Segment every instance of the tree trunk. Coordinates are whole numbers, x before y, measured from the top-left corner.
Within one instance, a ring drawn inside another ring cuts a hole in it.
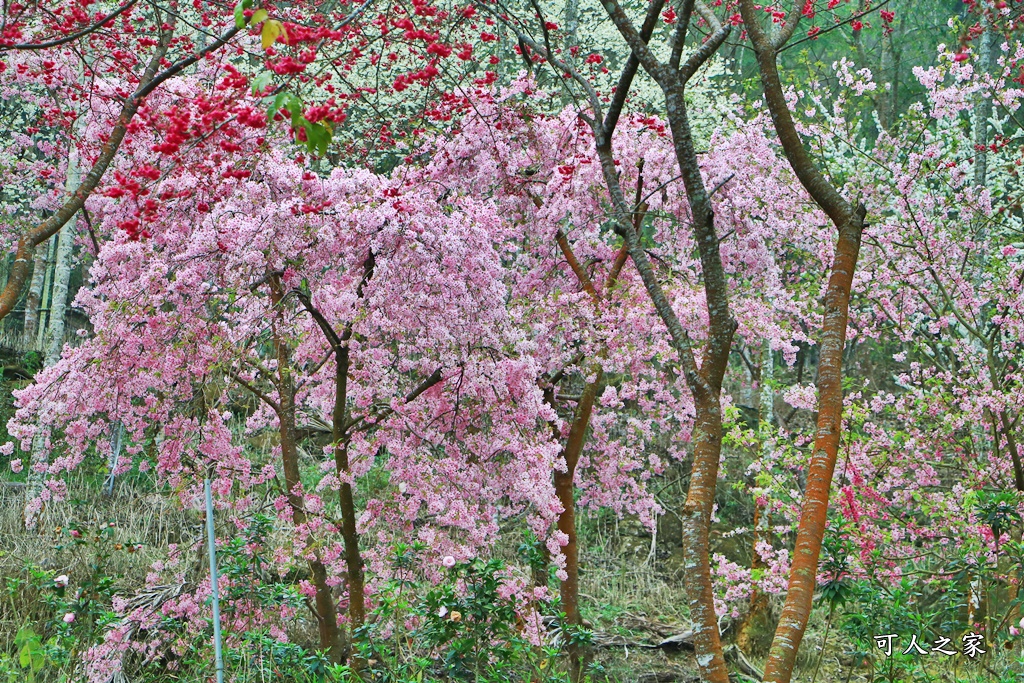
[[[567,53],[573,47],[578,45],[579,15],[579,0],[567,0],[565,5],[564,16],[566,31],[564,48]]]
[[[335,400],[332,416],[332,435],[335,442],[334,449],[336,472],[340,481],[339,500],[342,516],[342,534],[345,546],[345,554],[348,579],[350,628],[353,634],[365,622],[365,604],[364,565],[359,547],[359,537],[357,527],[357,517],[351,479],[351,473],[348,451],[350,438],[347,399],[347,382],[351,363],[349,345],[353,332],[351,320],[346,326],[340,338],[334,337],[336,367]],[[374,252],[370,250],[363,264],[363,275],[356,292],[358,298],[362,299],[365,286],[373,275],[376,262]],[[320,326],[326,326],[325,334],[330,327],[324,319]],[[355,659],[354,664],[358,668],[362,663]]]
[[[781,82],[776,60],[777,52],[794,33],[800,14],[794,13],[786,31],[770,37],[760,23],[761,14],[752,0],[741,0],[740,7],[743,20],[755,52],[765,99],[786,158],[800,182],[837,228],[838,238],[824,301],[824,316],[818,368],[818,418],[814,449],[808,468],[804,500],[799,521],[786,600],[765,667],[764,682],[787,683],[791,680],[798,650],[810,616],[820,551],[824,535],[833,474],[837,460],[842,426],[842,367],[853,278],[858,257],[866,212],[863,205],[851,206],[821,172],[806,150],[792,116]]]
[[[294,525],[300,526],[306,523],[307,517],[305,509],[300,474],[296,422],[295,385],[291,367],[290,349],[278,332],[276,323],[272,323],[274,349],[278,364],[279,426],[283,468],[289,505],[292,509]],[[327,652],[330,660],[335,663],[342,661],[346,649],[343,636],[337,622],[337,608],[327,578],[328,574],[318,552],[314,552],[314,559],[308,561],[315,590],[315,614],[318,624],[320,647]],[[280,308],[284,293],[279,277],[275,275],[270,278],[271,297],[275,310]]]
[[[346,395],[347,391],[348,359],[348,345],[338,351],[336,378],[336,397],[333,416],[333,431],[336,472],[341,482],[339,493],[342,521],[342,535],[345,546],[345,554],[348,578],[350,628],[353,632],[364,624],[365,618],[364,572],[359,545],[355,504],[351,482],[351,472],[348,454],[349,436],[346,429],[347,417]]]
[[[688,335],[671,306],[630,223],[630,214],[623,197],[610,147],[597,147],[604,177],[619,210],[620,233],[625,239],[631,257],[659,315],[668,329],[674,350],[678,353],[696,410],[693,438],[693,461],[689,488],[683,510],[682,542],[686,560],[684,583],[690,609],[696,658],[703,679],[715,683],[728,683],[728,670],[725,663],[714,602],[709,553],[710,528],[721,453],[722,423],[720,394],[736,324],[729,309],[725,276],[721,261],[710,200],[703,183],[693,146],[681,83],[677,81],[664,87],[669,121],[678,160],[691,207],[694,236],[699,252],[710,325],[699,369]]]
[[[34,255],[32,276],[26,300],[22,344],[25,351],[36,350],[36,338],[39,325],[40,311],[44,278],[47,266],[46,255],[48,248],[48,243],[47,248],[37,249]]]
[[[766,340],[762,345],[762,358],[758,375],[759,402],[758,425],[758,439],[762,457],[766,457],[771,451],[771,441],[765,438],[765,432],[772,423],[774,410],[774,391],[772,384],[774,377],[774,362],[770,345]],[[767,617],[768,605],[767,596],[755,583],[752,588],[748,611],[737,631],[737,645],[741,651],[748,653],[752,651],[754,640],[754,631],[760,626],[764,624]],[[762,505],[760,496],[755,496],[752,529],[752,555],[751,566],[752,574],[765,567],[757,548],[761,540],[767,540],[769,532],[769,516]]]
[[[568,537],[564,552],[566,558],[566,579],[560,582],[560,596],[566,617],[565,622],[574,627],[582,626],[582,618],[579,608],[579,558],[575,512],[575,472],[584,446],[596,396],[603,379],[603,369],[598,361],[593,366],[594,380],[585,386],[576,409],[567,439],[561,453],[566,463],[566,472],[555,471],[553,481],[556,493],[562,506],[557,522],[557,528]],[[560,229],[556,234],[556,242],[583,289],[589,294],[596,305],[600,302],[601,296],[575,255],[565,234]],[[578,683],[584,679],[586,655],[571,638],[567,642],[571,683]],[[628,257],[628,249],[625,243],[620,249],[609,271],[603,290],[606,295],[610,294]],[[634,231],[638,233],[647,206],[642,200],[643,178],[643,163],[641,159],[636,192],[636,212],[631,221]],[[534,568],[534,585],[547,587],[547,549],[542,543],[540,547],[545,561],[545,568]],[[545,401],[556,411],[553,385],[545,389]],[[532,196],[533,202],[539,209],[544,205],[540,197]],[[552,422],[553,437],[559,440],[560,434]],[[606,350],[598,353],[600,358],[606,357]]]
[[[682,540],[686,565],[684,580],[692,623],[696,659],[702,678],[712,683],[729,683],[715,610],[709,553],[710,529],[721,454],[722,422],[720,394],[736,324],[729,309],[727,288],[710,199],[704,185],[692,139],[684,95],[686,76],[658,62],[638,41],[618,4],[610,4],[610,14],[647,71],[656,78],[662,88],[675,151],[692,213],[692,228],[700,259],[709,323],[708,335],[699,369],[688,334],[672,308],[630,223],[632,212],[625,203],[607,136],[598,144],[598,152],[604,177],[617,207],[619,228],[655,308],[668,330],[674,350],[678,353],[696,411],[693,439],[693,461],[689,488],[682,514]],[[718,47],[729,33],[719,29],[713,38],[705,43],[685,68],[692,74],[707,57]]]
[[[47,338],[45,348],[45,366],[52,366],[60,359],[64,341],[70,277],[72,269],[72,258],[75,235],[75,221],[71,220],[63,226],[58,235],[59,240],[57,248],[50,308],[47,329]]]
[[[109,473],[102,490],[104,496],[109,497],[113,496],[116,481],[116,477],[115,473],[119,464],[121,450],[124,438],[124,428],[122,423],[118,419],[111,424],[110,448],[111,452],[108,461],[108,465]]]
[[[832,269],[825,296],[825,309],[818,375],[818,419],[814,450],[807,472],[807,481],[796,538],[786,600],[765,669],[764,682],[769,683],[790,683],[797,653],[811,613],[818,564],[825,528],[833,475],[838,456],[842,424],[842,363],[853,277],[858,256],[864,215],[858,212],[850,223],[841,228]]]
[[[677,353],[697,411],[694,433],[694,460],[689,491],[684,508],[683,541],[689,568],[685,580],[690,600],[696,658],[702,678],[713,683],[728,683],[729,679],[721,644],[712,591],[708,545],[721,447],[720,393],[736,323],[729,310],[727,289],[710,199],[703,182],[690,131],[684,93],[686,83],[719,48],[732,30],[708,15],[715,32],[681,64],[682,52],[695,0],[684,0],[672,40],[671,57],[662,63],[647,44],[657,24],[664,2],[656,0],[649,3],[643,26],[639,32],[617,0],[607,0],[602,5],[631,50],[605,117],[601,116],[602,105],[585,80],[595,117],[590,120],[602,173],[614,207],[615,229],[622,237],[653,304],[668,331],[673,348]],[[628,205],[625,199],[612,151],[612,136],[638,65],[656,80],[663,91],[676,154],[692,213],[693,234],[699,253],[709,321],[708,337],[699,366],[691,341],[663,290],[632,223],[641,207]],[[550,53],[547,59],[568,73],[573,72]],[[544,49],[533,42],[533,49],[544,55]]]
[[[1007,443],[1007,447],[1010,454],[1014,471],[1015,487],[1018,492],[1024,492],[1024,466],[1021,461],[1021,454],[1019,449],[1015,431],[1013,424],[1009,418],[1005,409],[1002,409],[999,414],[1001,423]]]
[[[715,683],[728,681],[728,672],[725,664],[714,601],[713,584],[710,565],[710,529],[721,454],[722,424],[719,394],[698,397],[696,404],[696,423],[693,440],[694,446],[693,464],[687,498],[682,513],[682,541],[684,552],[684,581],[694,636],[695,653],[704,678]]]
[[[32,349],[45,353],[45,333],[48,327],[50,305],[52,301],[52,289],[53,271],[55,263],[56,239],[51,239],[46,243],[45,250],[43,276],[43,281],[37,327]]]
[[[992,94],[982,90],[977,93],[974,115],[974,140],[976,153],[974,181],[975,185],[982,187],[986,186],[989,136],[988,132],[990,119],[992,115]],[[978,68],[979,77],[988,76],[992,69],[992,57],[995,46],[996,35],[990,23],[989,19],[983,16],[981,22],[984,30],[981,38]]]
[[[43,267],[39,273],[33,273],[32,288],[40,281],[40,294],[49,294],[49,313],[46,328],[48,335],[46,345],[37,343],[34,348],[44,348],[44,367],[50,367],[59,360],[64,332],[64,320],[71,267],[74,227],[77,214],[72,214],[61,229],[59,244],[56,248],[56,264],[53,276],[54,282],[52,288],[48,286],[50,271],[48,267]],[[33,439],[23,512],[25,527],[31,529],[35,527],[42,509],[40,498],[46,476],[44,468],[48,463],[48,452],[43,448],[50,431],[41,420],[37,420],[38,431]],[[70,192],[80,184],[80,172],[77,153],[70,152],[64,188]],[[43,328],[39,323],[41,298],[34,303],[33,337],[43,332]],[[48,240],[46,252],[50,255],[54,250],[53,240]],[[28,321],[28,309],[34,302],[28,302],[26,312],[26,324]],[[39,266],[39,259],[34,257],[34,265]],[[53,260],[47,259],[43,262],[48,266]],[[24,338],[28,339],[28,328]],[[54,342],[54,334],[59,335]]]
[[[889,33],[882,36],[881,52],[881,75],[887,82],[890,87],[881,94],[879,106],[879,123],[887,132],[896,124],[899,93],[899,83],[900,55],[897,51],[893,33]],[[905,14],[901,14],[901,29],[904,22]]]
[[[740,625],[737,629],[736,644],[742,652],[749,654],[754,650],[755,633],[767,620],[769,603],[768,597],[755,583],[751,590],[748,611]],[[765,567],[764,563],[757,549],[760,540],[768,538],[768,516],[764,507],[756,499],[752,525],[753,529],[752,538],[752,556],[751,565],[752,575]]]
[[[560,595],[566,623],[578,628],[582,623],[579,607],[579,563],[574,495],[575,489],[575,471],[585,443],[585,438],[596,396],[603,375],[599,365],[595,380],[587,384],[581,395],[567,441],[562,451],[566,464],[566,472],[556,471],[554,475],[555,492],[563,508],[557,520],[558,529],[569,538],[563,550],[566,558],[566,579],[560,583]],[[584,669],[583,662],[584,655],[570,634],[566,645],[570,660],[570,683],[581,683]]]
[[[715,607],[710,562],[710,532],[721,456],[722,426],[720,395],[736,324],[729,309],[727,282],[722,264],[710,198],[704,185],[692,139],[682,83],[663,87],[678,165],[682,173],[693,216],[693,233],[699,252],[709,321],[708,338],[700,370],[701,382],[688,379],[696,410],[691,478],[682,516],[683,526],[682,537],[685,559],[684,584],[688,595],[698,665],[707,681],[726,683],[728,679]]]
[[[350,464],[348,451],[353,423],[348,410],[347,393],[348,378],[351,365],[349,344],[353,334],[353,324],[350,320],[339,337],[330,323],[314,305],[309,296],[301,292],[296,292],[298,298],[320,328],[335,355],[335,397],[332,413],[332,433],[336,474],[339,480],[339,502],[342,517],[341,532],[344,543],[349,601],[349,620],[353,641],[356,632],[365,622],[365,588],[364,565],[359,546],[359,538]],[[357,298],[362,299],[366,284],[372,278],[376,263],[375,255],[371,248],[363,263],[363,275],[356,289]],[[440,368],[405,398],[407,402],[413,400],[442,379],[442,373]],[[363,660],[354,656],[351,661],[353,669],[360,670],[363,666]]]
[[[38,430],[33,437],[30,458],[30,465],[27,475],[23,511],[23,521],[26,529],[31,530],[35,529],[42,512],[42,501],[40,497],[46,477],[45,469],[48,463],[48,455],[44,447],[49,433],[48,428],[37,421]]]

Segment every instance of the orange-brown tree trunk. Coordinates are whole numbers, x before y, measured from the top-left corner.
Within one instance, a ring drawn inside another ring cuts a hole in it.
[[[725,683],[728,679],[715,607],[710,562],[710,530],[721,450],[722,424],[719,394],[699,397],[696,404],[697,422],[694,433],[693,464],[687,499],[683,509],[682,541],[684,552],[684,565],[683,580],[687,595],[698,665],[706,680]]]
[[[807,472],[807,483],[798,526],[786,599],[766,666],[764,682],[788,683],[791,679],[797,653],[811,613],[818,564],[825,528],[833,475],[838,456],[842,424],[842,364],[853,276],[859,250],[863,213],[841,229],[825,298],[825,307],[818,375],[818,420],[814,449]]]
[[[767,614],[769,603],[767,596],[755,583],[752,588],[749,602],[748,611],[737,629],[736,644],[743,653],[750,653],[754,648],[754,633]],[[768,516],[760,503],[756,499],[753,520],[752,546],[752,555],[751,566],[752,574],[764,568],[764,563],[757,549],[758,544],[763,538],[767,539],[767,520]]]
[[[575,490],[575,471],[585,443],[585,438],[602,373],[599,368],[595,380],[587,384],[581,395],[565,446],[562,451],[566,464],[566,471],[555,471],[554,482],[556,494],[563,508],[557,520],[557,528],[568,537],[563,550],[566,560],[566,579],[560,583],[560,595],[566,623],[574,627],[579,627],[582,621],[579,609],[579,560],[574,496]],[[584,654],[574,641],[573,634],[568,634],[567,649],[570,661],[571,683],[579,683],[582,679]]]
[[[566,471],[555,471],[553,481],[556,494],[562,506],[557,522],[557,529],[566,536],[567,542],[563,550],[566,560],[566,579],[560,582],[560,596],[565,616],[565,623],[576,629],[583,624],[579,606],[579,553],[575,512],[575,473],[585,443],[596,396],[603,379],[603,369],[599,362],[593,364],[594,379],[585,385],[575,411],[566,442],[561,452],[566,464]],[[556,241],[568,264],[583,288],[598,305],[601,297],[592,281],[578,261],[565,234],[560,229],[556,235]],[[586,653],[582,651],[575,639],[576,634],[566,634],[571,683],[578,683],[583,680]],[[622,247],[609,273],[604,291],[611,292],[627,257],[626,249]],[[553,386],[545,394],[547,402],[555,409]],[[543,202],[537,197],[532,198],[539,209]],[[637,187],[638,197],[642,187],[641,180]],[[639,213],[635,222],[641,218]]]
[[[800,3],[795,3],[784,28],[769,35],[759,22],[762,14],[752,0],[741,0],[740,7],[746,30],[754,48],[765,99],[786,158],[803,186],[836,226],[838,235],[831,271],[825,294],[818,377],[818,419],[814,448],[807,472],[807,482],[797,533],[786,600],[765,667],[764,682],[790,683],[798,651],[810,616],[819,558],[826,525],[832,479],[838,456],[842,424],[842,365],[853,279],[865,220],[864,205],[851,206],[821,172],[804,147],[783,90],[776,60],[779,49],[793,36],[800,17]]]

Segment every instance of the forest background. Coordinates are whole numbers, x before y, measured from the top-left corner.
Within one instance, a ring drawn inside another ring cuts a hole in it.
[[[208,681],[216,678],[203,480],[214,500],[225,681],[1017,681],[1024,677],[1022,618],[1024,247],[1020,181],[1024,68],[1019,1],[804,0],[772,6],[737,0],[632,2],[257,1],[5,3],[0,32],[0,211],[6,247],[0,304],[5,436],[0,452],[0,676],[12,681]]]

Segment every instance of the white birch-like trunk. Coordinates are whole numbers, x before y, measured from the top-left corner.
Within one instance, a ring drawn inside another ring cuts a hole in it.
[[[565,37],[565,50],[567,51],[574,46],[578,45],[579,13],[578,0],[567,0],[564,11],[565,17],[566,32]]]
[[[772,385],[774,378],[774,364],[772,351],[768,341],[764,341],[762,345],[762,356],[760,376],[760,382],[759,419],[762,425],[770,425],[774,417],[774,389]],[[769,447],[768,440],[764,439],[764,446]]]
[[[991,94],[983,91],[978,93],[973,114],[975,152],[974,183],[977,188],[984,189],[987,182],[987,167],[989,136],[989,120],[992,115],[992,105]],[[992,65],[992,55],[995,45],[995,34],[987,18],[982,18],[982,24],[984,31],[981,38],[978,72],[981,77],[990,73]],[[975,421],[970,428],[975,452],[983,458],[989,450],[987,430],[982,421]],[[986,353],[983,341],[973,336],[972,347],[979,359],[985,357]],[[972,284],[977,290],[982,284],[980,270],[975,270]],[[987,237],[987,232],[983,223],[977,234],[978,241],[983,243]]]
[[[46,242],[43,272],[43,281],[36,333],[32,349],[38,351],[44,351],[44,346],[50,302],[52,295],[53,268],[55,257],[55,248],[56,240],[52,238]]]
[[[60,230],[56,256],[51,301],[44,362],[46,367],[52,366],[60,359],[64,341],[70,277],[73,265],[72,259],[75,236],[75,228],[77,220],[72,219]]]
[[[49,248],[49,240],[43,249],[37,248],[33,260],[33,271],[26,303],[23,331],[23,346],[26,351],[36,350],[36,341],[40,312],[44,278],[47,266],[46,255]]]
[[[759,410],[759,438],[762,457],[766,463],[775,443],[774,439],[768,438],[774,416],[774,360],[772,351],[768,341],[764,341],[762,347],[762,354],[759,389],[760,393]],[[760,540],[767,539],[769,532],[769,521],[770,515],[763,509],[758,516],[755,537]]]
[[[976,146],[975,167],[975,186],[985,187],[987,179],[987,149],[989,142],[989,120],[992,115],[992,104],[991,93],[980,91],[977,96],[974,114],[974,141]],[[982,23],[984,30],[981,38],[978,70],[981,77],[989,75],[992,69],[993,54],[995,47],[996,35],[988,20],[983,18]]]
[[[55,260],[55,269],[49,307],[44,363],[46,368],[58,361],[63,344],[64,328],[74,237],[74,228],[78,217],[73,217],[60,231]],[[39,420],[33,441],[26,487],[23,517],[26,528],[31,529],[35,528],[43,507],[40,496],[44,486],[49,453],[46,443],[48,439],[48,427]],[[68,193],[75,191],[80,183],[80,171],[77,154],[73,149],[69,156],[65,188]]]

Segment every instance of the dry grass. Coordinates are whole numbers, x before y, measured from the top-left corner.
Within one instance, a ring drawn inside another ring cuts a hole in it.
[[[29,566],[69,576],[72,585],[79,585],[99,571],[116,579],[116,591],[130,596],[143,587],[151,564],[166,555],[166,546],[171,543],[189,544],[202,531],[202,519],[196,511],[184,510],[165,497],[155,493],[143,494],[129,485],[120,485],[114,497],[107,498],[97,495],[97,487],[76,474],[69,481],[69,500],[49,506],[44,512],[35,531],[26,531],[22,519],[24,492],[19,488],[0,486],[0,577],[6,580],[29,578]],[[14,596],[5,591],[5,599],[0,605],[0,641],[8,651],[18,629],[28,621],[40,622],[53,616],[44,613],[46,608],[32,587],[23,585]],[[89,533],[114,523],[101,543],[72,544],[68,532],[73,527]]]
[[[0,578],[8,585],[29,578],[31,566],[70,577],[72,585],[80,585],[98,571],[115,579],[115,592],[128,598],[141,592],[153,562],[165,558],[169,543],[190,547],[204,537],[202,511],[182,508],[177,499],[154,492],[142,480],[121,482],[113,499],[101,497],[96,480],[76,473],[69,481],[69,500],[47,508],[37,531],[25,531],[22,521],[23,490],[0,485]],[[654,539],[634,522],[617,520],[612,515],[584,513],[580,516],[583,572],[581,578],[584,617],[601,633],[623,636],[630,643],[654,643],[668,635],[685,631],[688,624],[686,604],[681,582],[681,564],[676,541],[666,533]],[[649,649],[623,644],[597,650],[594,661],[606,671],[597,680],[622,681],[694,681],[695,670],[690,652]],[[799,659],[798,682],[868,682],[868,670],[851,670],[838,660],[846,647],[834,627],[825,644],[825,610],[815,610]],[[14,653],[14,635],[26,623],[39,624],[53,619],[36,588],[21,582],[13,591],[5,589],[0,597],[0,652]],[[108,538],[101,543],[71,544],[66,531],[72,527],[92,531],[112,522]],[[316,636],[311,621],[301,614],[288,631],[297,643],[309,646]],[[187,558],[197,580],[205,573],[201,548]],[[516,556],[511,538],[497,552],[511,562]],[[969,681],[998,681],[976,666]],[[750,657],[756,665],[763,664],[763,651]],[[825,653],[815,680],[819,655]],[[140,544],[137,553],[126,550]]]

